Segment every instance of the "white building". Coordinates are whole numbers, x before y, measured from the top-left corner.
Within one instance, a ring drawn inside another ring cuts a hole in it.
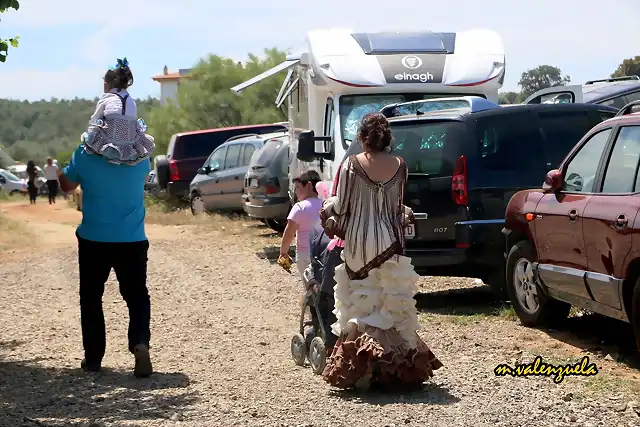
[[[189,69],[181,69],[177,72],[169,73],[166,65],[163,70],[163,74],[157,75],[151,78],[156,82],[160,83],[161,87],[161,91],[160,100],[161,104],[165,104],[168,99],[175,99],[177,94],[178,89],[180,84],[180,80],[191,70]]]

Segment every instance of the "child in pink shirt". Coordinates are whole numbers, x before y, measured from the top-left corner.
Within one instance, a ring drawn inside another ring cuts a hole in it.
[[[316,184],[321,181],[318,172],[312,170],[304,173],[294,180],[298,201],[292,208],[288,216],[288,222],[283,235],[280,251],[280,256],[286,256],[294,237],[297,237],[296,250],[296,264],[299,272],[302,277],[304,271],[310,263],[310,255],[309,236],[312,229],[320,221],[319,214],[322,207],[322,200],[318,198],[318,194],[316,190]]]

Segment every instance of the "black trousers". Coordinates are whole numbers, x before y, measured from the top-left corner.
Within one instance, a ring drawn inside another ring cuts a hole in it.
[[[138,343],[149,345],[150,337],[150,299],[146,283],[147,273],[147,256],[149,245],[148,240],[128,243],[109,243],[90,241],[77,236],[78,240],[81,320],[83,343],[85,358],[89,363],[100,363],[106,351],[106,333],[102,302],[105,284],[113,267],[119,284],[120,293],[127,304],[129,314],[128,343],[130,353]]]
[[[35,203],[38,193],[38,189],[33,181],[28,181],[28,183],[27,187],[29,195],[30,201],[31,203]]]
[[[49,195],[49,203],[55,202],[55,199],[57,195],[58,191],[58,181],[56,180],[47,180],[48,191]]]

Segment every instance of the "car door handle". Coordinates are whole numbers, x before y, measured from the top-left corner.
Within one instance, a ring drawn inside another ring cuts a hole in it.
[[[626,227],[628,224],[628,218],[623,214],[622,214],[617,217],[615,222],[616,226],[622,228],[622,227]]]
[[[576,209],[572,209],[568,214],[570,221],[575,221],[578,217],[578,213]]]
[[[239,177],[237,176],[236,175],[234,179],[236,180],[239,180]]]

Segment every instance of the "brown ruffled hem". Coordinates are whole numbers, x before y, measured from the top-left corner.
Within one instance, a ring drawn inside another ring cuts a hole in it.
[[[427,345],[418,335],[416,348],[410,348],[395,329],[383,330],[368,326],[365,331],[359,334],[353,339],[344,336],[339,339],[334,348],[323,373],[323,378],[333,386],[344,389],[355,387],[357,381],[364,376],[371,374],[370,385],[380,385],[386,388],[405,387],[419,387],[427,380],[433,376],[433,372],[443,366],[439,359],[433,354]]]

